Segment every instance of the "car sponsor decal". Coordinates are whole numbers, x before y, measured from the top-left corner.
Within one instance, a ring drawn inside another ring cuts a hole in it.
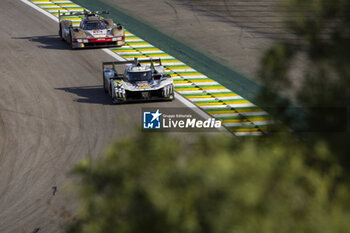
[[[203,74],[190,67],[181,61],[159,49],[141,38],[125,30],[125,45],[121,47],[111,48],[110,50],[127,60],[133,60],[136,56],[141,62],[143,59],[156,58],[161,58],[166,73],[173,78],[175,90],[181,95],[201,109],[210,115],[222,121],[224,127],[237,136],[260,136],[266,133],[268,128],[273,122],[268,114],[263,110],[252,103]],[[59,11],[64,12],[82,12],[86,9],[69,0],[25,0],[34,4],[49,13],[57,17]],[[74,26],[78,26],[83,17],[71,16],[62,16],[61,20],[71,20]],[[145,88],[145,86],[140,86],[140,88]]]
[[[140,89],[147,88],[151,87],[150,86],[148,82],[138,82],[137,85]]]

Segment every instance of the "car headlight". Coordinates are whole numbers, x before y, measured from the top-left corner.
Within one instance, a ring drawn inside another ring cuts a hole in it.
[[[122,37],[114,37],[113,36],[112,41],[115,41],[122,40]]]
[[[77,39],[78,44],[79,43],[82,43],[84,41],[81,39]]]
[[[84,43],[88,43],[90,41],[88,39],[84,39],[83,41]]]
[[[114,37],[113,36],[112,41],[115,41],[122,40],[122,37]]]

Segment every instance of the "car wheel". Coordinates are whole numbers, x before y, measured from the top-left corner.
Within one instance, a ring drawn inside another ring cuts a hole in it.
[[[105,93],[108,93],[106,82],[104,75],[103,77],[103,88]]]
[[[64,40],[62,34],[62,27],[60,24],[59,32],[59,36],[61,41],[63,41]]]
[[[72,34],[70,31],[69,40],[69,45],[71,49],[74,49],[73,44],[72,38]]]
[[[110,85],[109,90],[109,94],[113,99],[114,97],[112,90],[112,85]]]
[[[167,100],[169,101],[173,101],[175,98],[174,92],[171,96],[172,97]]]

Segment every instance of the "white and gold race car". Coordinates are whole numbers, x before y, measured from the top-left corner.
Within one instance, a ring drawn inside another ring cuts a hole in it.
[[[98,11],[90,12],[85,10],[84,12],[68,13],[63,13],[59,12],[59,35],[60,39],[65,41],[69,44],[72,49],[78,48],[95,47],[104,47],[115,46],[115,47],[124,45],[125,41],[125,34],[123,26],[119,24],[115,25],[112,19],[108,19],[102,18],[97,15],[109,14],[109,11]],[[84,16],[80,23],[79,27],[74,27],[72,22],[69,18],[79,16]]]
[[[164,73],[164,67],[163,67],[160,59],[152,60],[153,59],[139,61],[136,57],[133,61],[128,61],[106,62],[103,63],[103,87],[105,92],[109,94],[112,98],[113,103],[118,103],[159,100],[165,100],[172,101],[174,98],[174,87],[172,78],[168,75]],[[116,65],[127,65],[123,74],[118,74],[116,67]],[[155,63],[159,63],[156,66]]]

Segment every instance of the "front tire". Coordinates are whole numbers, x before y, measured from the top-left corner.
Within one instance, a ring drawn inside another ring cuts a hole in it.
[[[60,24],[59,31],[59,36],[61,41],[65,40],[63,38],[62,31],[62,27]]]
[[[170,97],[167,101],[171,102],[172,101],[175,99],[175,95],[174,92],[171,96],[173,97],[171,99]]]
[[[73,44],[73,43],[72,39],[73,41],[72,34],[70,31],[69,38],[69,45],[71,49],[74,49]]]

